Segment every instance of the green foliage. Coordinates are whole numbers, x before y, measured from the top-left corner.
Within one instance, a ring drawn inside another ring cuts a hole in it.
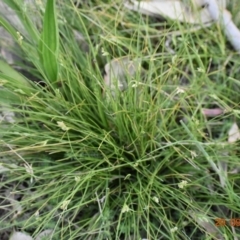
[[[1,190],[7,189],[18,194],[18,201],[22,209],[18,217],[11,210],[1,218],[5,230],[19,229],[35,236],[40,232],[47,229],[53,229],[55,238],[68,240],[91,239],[204,239],[216,236],[201,225],[201,221],[213,223],[216,218],[229,218],[239,217],[239,175],[231,172],[239,167],[239,155],[238,144],[227,144],[227,125],[234,119],[239,122],[239,116],[233,111],[239,104],[239,99],[237,79],[238,75],[239,57],[233,54],[222,39],[222,34],[216,26],[190,33],[182,25],[162,22],[122,9],[120,1],[112,2],[96,1],[98,6],[84,0],[80,9],[73,5],[73,1],[54,1],[48,0],[44,14],[42,35],[36,32],[31,19],[25,17],[23,9],[15,1],[7,1],[10,7],[17,11],[29,37],[19,44],[39,81],[34,83],[3,62],[0,62],[0,83],[4,86],[0,90],[0,103],[16,114],[15,123],[0,124],[2,166],[8,169],[4,174],[0,184]],[[133,76],[127,76],[128,88],[125,92],[116,91],[116,97],[112,96],[110,90],[104,84],[103,69],[105,64],[113,59],[126,55],[140,59],[145,73],[139,71]],[[228,114],[208,119],[201,112],[202,108],[210,108],[216,105],[229,109]],[[219,174],[216,170],[222,160],[228,163],[228,175],[225,179],[225,188],[220,183]],[[80,31],[89,46],[88,50],[83,49],[82,42],[75,39],[74,30]],[[19,37],[9,23],[1,17],[0,21],[18,42]],[[233,233],[230,226],[218,228],[217,232],[231,239]],[[167,51],[165,43],[167,35],[172,36],[171,46],[175,51],[174,56]],[[179,29],[185,33],[179,37],[170,35]],[[62,70],[58,72],[58,62]],[[239,235],[238,228],[235,235]]]
[[[39,51],[41,63],[50,82],[55,83],[56,83],[58,75],[58,63],[59,59],[58,55],[59,43],[59,36],[57,20],[56,15],[55,4],[55,0],[48,0],[47,3],[45,12],[44,17],[43,28],[40,41],[39,44]]]

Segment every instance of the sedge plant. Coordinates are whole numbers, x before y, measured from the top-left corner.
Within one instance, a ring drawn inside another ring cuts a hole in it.
[[[15,114],[14,122],[2,121],[0,125],[1,147],[1,178],[0,189],[4,193],[1,197],[1,208],[5,209],[0,217],[1,232],[23,231],[34,237],[46,229],[51,229],[47,239],[79,240],[92,239],[210,239],[215,237],[229,239],[240,234],[238,229],[230,225],[230,219],[238,219],[240,210],[238,174],[233,173],[239,170],[238,143],[231,144],[227,142],[227,133],[233,121],[239,122],[239,90],[238,73],[239,59],[225,40],[224,35],[217,25],[194,32],[188,31],[191,26],[144,16],[124,9],[120,1],[61,1],[47,0],[39,12],[40,26],[36,26],[29,13],[19,1],[3,0],[6,4],[16,12],[22,23],[25,32],[20,32],[1,15],[0,23],[15,40],[26,64],[18,63],[20,69],[27,69],[30,76],[25,76],[2,60],[0,64],[0,102],[2,107]],[[140,59],[141,70],[132,75],[127,75],[128,88],[122,92],[116,88],[114,96],[104,81],[104,65],[112,60],[124,56]],[[209,119],[202,112],[202,108],[214,108],[215,106],[229,110],[224,114]],[[74,36],[74,31],[80,31],[88,48],[84,49]],[[224,219],[228,222],[222,227],[217,226],[216,219]],[[14,202],[6,192],[17,195]],[[227,170],[220,167],[223,161],[227,166]],[[20,210],[16,213],[16,201]],[[180,30],[182,35],[173,34]],[[165,45],[170,38],[170,45]]]

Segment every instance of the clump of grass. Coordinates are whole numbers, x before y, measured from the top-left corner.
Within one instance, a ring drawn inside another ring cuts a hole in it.
[[[26,34],[19,44],[26,60],[32,68],[31,73],[38,81],[34,82],[7,66],[0,67],[0,77],[4,80],[0,95],[1,103],[17,115],[13,124],[1,124],[2,164],[8,169],[1,184],[1,190],[8,189],[16,195],[21,208],[20,214],[16,216],[13,211],[6,211],[2,218],[3,231],[15,229],[28,232],[33,236],[46,229],[53,229],[52,239],[204,239],[216,236],[232,236],[232,231],[229,225],[221,228],[214,227],[215,218],[237,218],[240,210],[238,176],[230,173],[225,179],[225,188],[221,186],[218,172],[212,167],[211,163],[217,166],[222,159],[227,163],[229,172],[239,167],[238,154],[238,144],[229,146],[226,142],[229,121],[240,119],[237,112],[231,111],[219,118],[207,119],[201,114],[201,108],[215,105],[234,110],[239,104],[237,89],[239,85],[236,80],[239,60],[226,46],[222,33],[215,26],[192,33],[187,32],[180,37],[173,37],[172,44],[175,54],[170,54],[165,47],[165,37],[173,31],[183,27],[175,23],[163,23],[122,9],[120,3],[114,3],[98,1],[87,3],[78,8],[71,2],[67,3],[59,1],[57,7],[52,4],[41,18],[52,22],[53,26],[46,28],[44,23],[40,30],[29,21],[25,22]],[[142,59],[142,65],[145,70],[144,83],[141,73],[128,77],[129,86],[127,90],[112,97],[103,80],[103,68],[105,64],[115,58],[127,55]],[[90,50],[86,53],[78,44],[73,33],[74,29],[80,31],[86,40]],[[6,27],[19,42],[19,35],[12,26],[5,22]],[[21,11],[22,21],[28,16],[17,3],[14,7]],[[59,63],[51,65],[45,63],[51,59]],[[139,83],[139,88],[132,87],[131,82]],[[19,166],[13,170],[9,161]],[[152,37],[160,32],[165,34],[161,37]],[[53,10],[59,13],[55,18]],[[55,36],[49,40],[51,33]],[[5,201],[10,200],[7,194]]]

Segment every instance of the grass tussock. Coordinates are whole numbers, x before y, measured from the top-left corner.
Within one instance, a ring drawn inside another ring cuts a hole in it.
[[[222,237],[229,239],[240,234],[238,228],[230,227],[230,219],[239,218],[239,175],[234,173],[239,170],[239,143],[228,144],[228,131],[233,122],[239,123],[239,57],[226,41],[223,33],[217,25],[191,32],[192,26],[145,16],[126,10],[119,1],[83,1],[77,6],[71,1],[57,1],[57,6],[51,6],[44,12],[45,4],[38,12],[39,25],[30,19],[34,17],[19,4],[7,1],[13,9],[21,11],[21,19],[24,23],[24,32],[18,32],[6,21],[5,26],[12,34],[20,48],[19,53],[25,62],[15,65],[29,73],[27,77],[2,62],[0,68],[0,101],[3,108],[15,114],[13,123],[2,122],[0,126],[1,144],[1,174],[1,232],[24,231],[34,236],[47,229],[52,229],[47,239],[155,239],[214,239]],[[115,95],[104,83],[104,66],[112,60],[127,56],[140,62],[135,74],[127,76],[128,88],[124,91],[119,91],[115,87]],[[210,118],[203,115],[203,109],[220,108],[226,110],[224,114]],[[224,227],[215,227],[217,218],[226,219],[227,223]],[[76,39],[74,29],[82,34],[83,39]],[[52,26],[45,24],[46,19],[53,21]],[[223,169],[225,163],[228,169]]]

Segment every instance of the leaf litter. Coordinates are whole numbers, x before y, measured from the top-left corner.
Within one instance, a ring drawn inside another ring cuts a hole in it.
[[[105,85],[108,89],[110,89],[112,96],[116,96],[117,91],[121,92],[127,89],[129,85],[128,80],[129,77],[133,77],[138,71],[141,71],[141,61],[142,60],[138,59],[131,60],[129,56],[125,56],[125,57],[114,59],[105,65],[104,70],[105,68],[105,73],[104,77]]]

